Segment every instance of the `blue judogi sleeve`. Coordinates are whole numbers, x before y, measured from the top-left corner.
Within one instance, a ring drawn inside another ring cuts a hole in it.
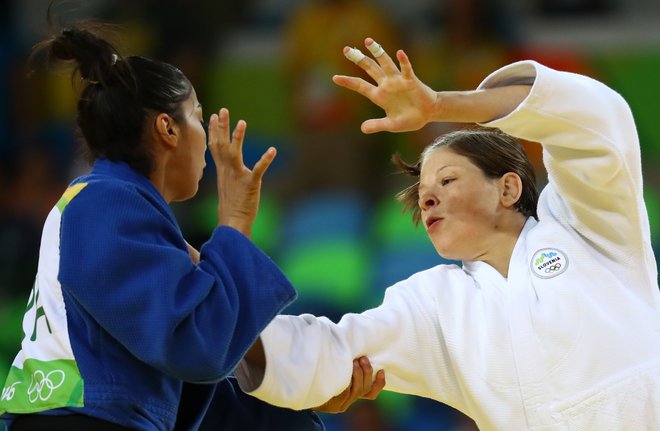
[[[170,208],[155,190],[146,185],[117,181],[94,181],[92,177],[88,185],[65,209],[61,227],[61,254],[59,278],[66,298],[94,319],[102,330],[116,340],[141,361],[172,377],[191,382],[216,382],[228,375],[268,322],[285,306],[295,298],[295,290],[273,262],[241,233],[229,227],[217,227],[208,242],[201,247],[201,262],[197,265],[192,263],[185,242]]]

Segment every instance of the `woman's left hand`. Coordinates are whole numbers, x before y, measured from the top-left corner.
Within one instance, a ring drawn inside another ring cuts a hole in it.
[[[244,120],[239,120],[230,138],[230,126],[229,111],[223,107],[218,114],[213,114],[210,119],[208,137],[208,146],[217,169],[218,209],[218,224],[233,227],[250,238],[252,225],[256,217],[258,210],[262,177],[275,157],[276,151],[274,147],[269,148],[251,170],[243,164],[242,149],[247,124]]]

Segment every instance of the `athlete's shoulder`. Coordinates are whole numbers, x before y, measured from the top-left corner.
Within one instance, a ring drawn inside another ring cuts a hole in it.
[[[62,234],[77,235],[83,232],[96,232],[96,236],[102,233],[123,232],[129,224],[131,229],[143,229],[152,228],[158,230],[166,226],[170,228],[176,225],[172,211],[164,200],[158,195],[133,182],[110,178],[81,177],[68,187],[58,202],[57,207],[60,211],[62,219]]]

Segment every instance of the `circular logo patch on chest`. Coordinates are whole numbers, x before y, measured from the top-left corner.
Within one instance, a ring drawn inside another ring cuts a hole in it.
[[[552,278],[561,274],[565,271],[568,266],[568,259],[562,251],[552,248],[545,248],[536,251],[532,257],[530,264],[533,273],[537,276],[544,279]]]

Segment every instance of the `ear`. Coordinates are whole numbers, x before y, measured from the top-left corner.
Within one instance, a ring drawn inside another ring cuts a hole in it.
[[[167,147],[173,148],[177,146],[179,135],[179,130],[175,121],[166,113],[160,113],[154,118],[153,128],[156,140]]]
[[[500,178],[500,185],[501,189],[500,202],[504,207],[509,208],[513,207],[520,198],[523,188],[522,181],[519,175],[509,171]]]

